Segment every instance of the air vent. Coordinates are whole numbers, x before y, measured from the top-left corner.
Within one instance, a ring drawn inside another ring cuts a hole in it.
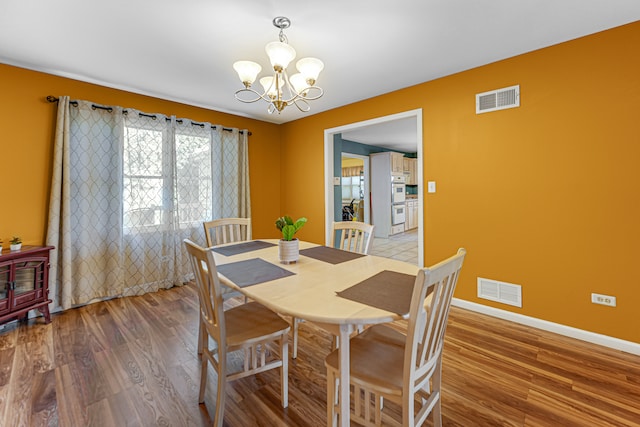
[[[522,307],[522,298],[521,287],[522,286],[483,278],[477,278],[477,297],[506,304],[519,307]]]
[[[510,108],[519,107],[520,103],[520,96],[519,85],[509,87],[482,93],[476,95],[476,114],[505,109]]]

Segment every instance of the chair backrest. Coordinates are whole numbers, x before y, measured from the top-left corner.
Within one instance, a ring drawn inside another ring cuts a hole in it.
[[[209,247],[221,244],[248,240],[252,240],[251,219],[249,218],[222,218],[203,223],[207,245]]]
[[[226,342],[225,321],[221,288],[213,255],[211,251],[201,247],[188,239],[185,239],[184,242],[194,274],[198,292],[200,309],[200,314],[206,325],[208,332],[218,343],[222,343]]]
[[[340,222],[333,222],[330,240],[330,247],[336,247],[336,240],[338,244],[338,248],[343,250],[365,254],[367,254],[370,246],[371,238],[373,233],[374,225],[356,221],[344,221]]]
[[[429,377],[431,372],[437,368],[442,352],[449,311],[452,299],[462,265],[467,251],[461,248],[455,255],[430,267],[419,270],[414,287],[411,303],[404,360],[404,377],[403,382],[405,386],[416,387],[421,380]],[[429,296],[430,300],[426,301]]]

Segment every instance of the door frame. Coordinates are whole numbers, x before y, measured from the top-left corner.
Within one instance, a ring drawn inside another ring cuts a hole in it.
[[[354,123],[324,130],[324,170],[325,192],[325,241],[328,246],[330,239],[330,234],[331,226],[334,216],[334,152],[333,148],[334,144],[334,135],[340,133],[353,130],[375,124],[411,117],[415,117],[416,121],[417,149],[417,177],[419,183],[424,183],[423,176],[423,154],[422,109],[417,109]],[[424,185],[418,185],[418,266],[422,268],[424,265],[424,220],[423,216],[424,190]],[[339,177],[337,182],[341,183]]]

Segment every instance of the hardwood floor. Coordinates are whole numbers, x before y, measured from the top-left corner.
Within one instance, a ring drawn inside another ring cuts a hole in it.
[[[213,413],[215,398],[215,374],[210,370],[205,407],[198,404],[199,362],[196,356],[197,296],[192,285],[140,296],[113,300],[53,315],[51,324],[44,326],[42,318],[23,323],[8,324],[0,333],[0,426],[205,426],[211,423],[207,408]],[[459,309],[454,307],[449,320],[443,360],[443,422],[446,426],[640,426],[640,357],[600,347]],[[289,386],[289,409],[280,408],[278,371],[271,371],[228,384],[225,412],[225,426],[322,426],[326,424],[326,399],[324,358],[330,346],[330,336],[306,322],[301,325],[299,355],[290,365]],[[386,406],[393,418],[399,411],[389,402]]]

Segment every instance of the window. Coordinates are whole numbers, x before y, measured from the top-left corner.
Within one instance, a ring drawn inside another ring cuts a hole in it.
[[[213,192],[211,147],[213,142],[209,133],[205,136],[176,133],[174,155],[167,149],[163,150],[164,131],[127,126],[125,130],[123,163],[124,167],[123,200],[125,231],[167,227],[171,216],[169,212],[175,211],[176,221],[180,228],[199,227],[203,221],[212,218]],[[172,159],[175,155],[175,182],[171,179],[173,166]],[[238,181],[233,176],[230,181]]]

